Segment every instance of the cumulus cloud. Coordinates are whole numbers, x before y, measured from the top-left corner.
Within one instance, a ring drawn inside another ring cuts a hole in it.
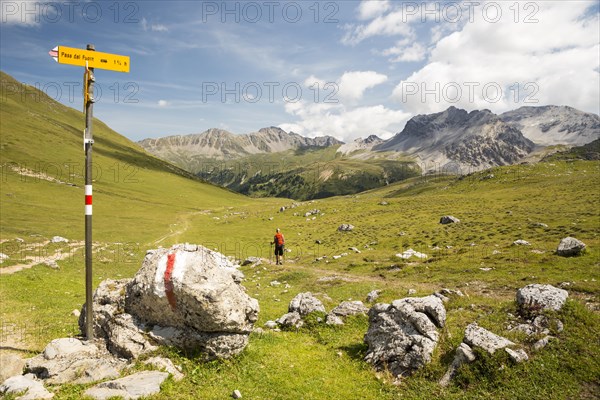
[[[390,59],[391,62],[410,62],[423,61],[426,57],[427,53],[427,49],[422,45],[418,42],[412,42],[408,44],[411,41],[405,40],[397,42],[396,46],[387,49],[382,52],[382,55],[387,56],[392,56]]]
[[[497,112],[501,112],[524,105],[567,104],[586,111],[598,112],[598,100],[600,96],[600,69],[598,33],[600,27],[598,13],[589,13],[594,2],[536,2],[534,7],[517,15],[509,3],[493,2],[495,7],[501,7],[501,18],[495,22],[491,22],[492,13],[485,14],[483,10],[487,2],[475,9],[473,21],[465,24],[461,29],[440,38],[432,49],[426,65],[398,84],[392,97],[402,103],[404,108],[415,113],[438,112],[452,105],[470,110],[484,108]]]
[[[279,125],[282,129],[312,137],[326,135],[330,135],[346,142],[351,141],[358,137],[364,137],[373,134],[386,138],[391,137],[401,129],[409,118],[409,114],[400,110],[393,110],[383,105],[365,106],[355,106],[356,101],[362,98],[366,90],[387,81],[387,76],[371,71],[352,71],[344,73],[337,81],[339,86],[339,98],[337,102],[312,102],[304,100],[285,103],[285,111],[296,118],[296,121]],[[304,82],[308,85],[321,80],[312,76]]]
[[[363,0],[360,4],[358,8],[358,15],[359,19],[364,20],[372,19],[380,16],[386,12],[391,8],[389,0]]]
[[[169,102],[165,100],[161,99],[158,102],[158,106],[161,107],[167,107],[169,104]]]
[[[356,25],[352,24],[345,26],[346,33],[342,39],[342,43],[349,45],[354,45],[359,43],[368,38],[376,36],[400,36],[410,38],[415,38],[416,36],[414,29],[409,22],[415,20],[414,16],[407,16],[402,9],[390,12],[384,15],[380,15],[367,24],[360,24]]]
[[[339,96],[342,101],[348,101],[350,102],[360,100],[363,96],[365,91],[387,81],[387,76],[373,71],[352,71],[350,72],[345,72],[339,80]]]

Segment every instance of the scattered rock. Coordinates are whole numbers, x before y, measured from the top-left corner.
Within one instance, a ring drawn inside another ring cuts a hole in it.
[[[125,364],[122,360],[115,358],[102,347],[103,343],[99,346],[91,343],[84,343],[74,338],[63,338],[54,340],[47,345],[43,353],[28,360],[25,369],[50,384],[63,384],[67,383],[86,384],[105,379],[112,379],[118,377]]]
[[[442,216],[440,219],[439,223],[442,224],[448,224],[455,223],[459,223],[460,221],[459,219],[452,216]]]
[[[477,325],[477,323],[472,323],[466,328],[463,342],[472,347],[478,347],[484,350],[490,354],[493,354],[496,350],[503,349],[509,346],[513,346],[515,344],[507,339],[497,335]]]
[[[51,240],[52,243],[58,243],[62,242],[67,243],[69,242],[69,240],[63,237],[59,236],[54,236]]]
[[[528,356],[525,351],[521,349],[515,350],[513,350],[509,348],[505,348],[505,350],[509,355],[512,360],[516,363],[520,363],[529,360]]]
[[[317,240],[316,239],[315,244],[319,244],[319,245],[323,243],[321,240]]]
[[[538,222],[534,223],[531,225],[535,227],[548,228],[548,225],[544,223]]]
[[[358,248],[354,247],[350,247],[349,250],[353,251],[358,254],[362,253],[361,252]]]
[[[384,206],[388,205],[388,202],[384,201],[382,201],[378,204]]]
[[[178,381],[182,380],[185,376],[181,371],[180,367],[174,365],[170,359],[161,357],[153,357],[148,359],[143,362],[144,365],[150,365],[157,369],[162,370],[171,374],[174,380]]]
[[[277,323],[275,321],[269,320],[264,325],[266,328],[271,329],[276,329],[277,327]]]
[[[439,334],[436,328],[443,328],[446,318],[446,312],[441,300],[433,296],[418,298],[407,298],[393,301],[392,304],[375,304],[369,312],[369,328],[364,340],[368,347],[367,354],[365,360],[379,370],[387,369],[395,376],[409,374],[420,368],[431,361],[431,356],[438,342]]]
[[[285,314],[279,318],[276,322],[280,325],[285,328],[292,328],[292,327],[297,329],[303,326],[304,323],[300,314],[294,311],[295,312],[290,312]]]
[[[465,343],[461,343],[456,350],[455,356],[453,360],[446,373],[439,382],[440,385],[444,387],[448,385],[453,377],[455,376],[456,372],[461,365],[475,361],[476,357],[471,348]]]
[[[522,246],[530,246],[531,244],[527,241],[520,239],[513,242],[513,245]]]
[[[232,396],[234,399],[238,399],[242,398],[242,395],[240,391],[236,389],[236,390],[233,391]]]
[[[241,265],[244,266],[251,265],[251,267],[254,267],[262,264],[262,260],[258,257],[256,257],[250,256],[252,257],[247,257],[242,263]]]
[[[126,399],[137,399],[141,397],[150,396],[160,392],[160,386],[167,378],[169,374],[165,372],[151,371],[143,371],[138,373],[119,379],[101,383],[85,391],[83,394],[97,400],[106,400],[113,397],[122,397]]]
[[[54,393],[50,393],[43,385],[41,381],[35,380],[34,376],[27,374],[29,375],[19,375],[8,378],[0,385],[0,394],[6,395],[15,394],[26,392],[25,394],[16,398],[19,400],[50,399],[54,397]]]
[[[397,255],[395,256],[404,259],[408,259],[414,256],[420,259],[425,259],[429,257],[426,254],[422,253],[416,251],[411,248],[410,248],[402,253],[395,254]]]
[[[3,253],[0,253],[0,263],[1,263],[5,260],[9,259],[11,258],[7,255]]]
[[[378,299],[381,292],[381,290],[373,290],[367,294],[367,296],[366,300],[368,303],[372,303],[376,301]]]
[[[537,341],[532,347],[534,351],[539,351],[544,348],[548,345],[550,340],[554,338],[551,336],[545,336],[545,337]]]
[[[465,295],[459,290],[450,289],[446,288],[442,288],[439,292],[441,294],[447,296],[451,296],[464,297]]]
[[[290,303],[288,309],[289,313],[297,312],[301,316],[305,316],[311,313],[316,311],[325,313],[326,311],[321,301],[315,297],[309,291],[304,293],[300,293],[293,298]]]
[[[354,226],[350,224],[343,224],[339,226],[337,230],[341,232],[343,232],[352,231],[354,228]]]
[[[416,290],[411,288],[412,289],[408,289],[407,294],[410,296],[414,295],[418,292]]]
[[[0,382],[3,382],[7,379],[13,376],[21,375],[25,366],[25,362],[22,358],[15,354],[1,352],[0,355]]]
[[[586,247],[584,243],[579,240],[572,237],[567,237],[562,239],[559,245],[556,253],[560,256],[568,257],[575,256],[579,255]]]
[[[283,205],[281,208],[280,206],[279,212],[284,212],[286,209],[285,205],[284,207]]]
[[[344,325],[344,323],[340,316],[339,316],[335,314],[331,313],[327,315],[326,320],[326,324],[329,325]]]
[[[568,297],[568,293],[565,289],[560,289],[550,285],[530,284],[518,290],[516,296],[517,304],[522,314],[536,314],[543,310],[553,310],[557,311],[561,309]]]
[[[277,287],[281,285],[281,283],[279,281],[275,280],[270,282],[270,286],[275,287]]]
[[[332,310],[331,313],[341,317],[345,317],[350,315],[354,315],[361,314],[365,315],[370,310],[366,307],[365,307],[362,301],[344,301]]]
[[[71,312],[71,315],[76,317],[79,318],[81,314],[81,312],[79,310],[75,309]]]

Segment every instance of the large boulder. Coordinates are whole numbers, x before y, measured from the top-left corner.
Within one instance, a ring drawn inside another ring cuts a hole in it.
[[[125,308],[126,312],[138,317],[148,323],[179,328],[192,328],[200,332],[250,333],[257,318],[259,308],[258,301],[248,296],[240,283],[244,276],[224,255],[201,246],[187,245],[176,245],[169,249],[160,249],[148,251],[141,267],[128,287]]]
[[[587,246],[581,241],[572,237],[566,237],[561,240],[557,249],[557,254],[560,256],[568,257],[572,256],[576,256],[580,254]]]
[[[331,311],[331,313],[341,317],[346,317],[346,316],[362,314],[365,315],[368,313],[369,309],[364,305],[362,301],[343,301],[336,307]]]
[[[258,302],[247,295],[241,283],[243,275],[225,256],[201,246],[185,244],[148,251],[141,268],[133,279],[117,280],[107,280],[101,283],[94,294],[94,332],[96,337],[104,339],[107,347],[113,354],[130,359],[155,350],[157,344],[175,346],[188,351],[200,351],[209,359],[230,357],[240,353],[246,346],[259,310]],[[80,329],[85,332],[85,305],[80,316]]]
[[[521,312],[525,314],[534,314],[544,310],[552,310],[557,311],[561,309],[568,297],[568,292],[563,289],[557,288],[551,285],[534,284],[530,284],[518,290],[516,296],[516,301]]]
[[[446,311],[441,300],[433,295],[420,298],[406,298],[394,301],[390,304],[377,304],[369,310],[369,329],[364,339],[368,347],[365,360],[374,365],[377,370],[387,369],[396,376],[410,374],[431,361],[431,357],[439,338],[439,333],[437,329],[444,326],[446,318]]]

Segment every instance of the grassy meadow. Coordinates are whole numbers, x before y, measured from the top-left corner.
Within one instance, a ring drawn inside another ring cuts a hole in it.
[[[362,339],[369,325],[366,316],[350,317],[342,327],[330,327],[312,320],[298,331],[253,333],[246,351],[234,359],[205,363],[194,355],[163,347],[158,351],[181,365],[186,376],[181,382],[167,381],[155,399],[226,399],[238,388],[245,399],[591,399],[600,397],[600,163],[596,161],[556,161],[497,168],[463,177],[423,176],[359,194],[297,203],[284,198],[251,199],[211,185],[149,155],[134,144],[96,120],[95,125],[94,163],[99,171],[94,183],[94,281],[134,276],[148,249],[185,242],[201,244],[236,258],[264,257],[263,265],[242,268],[248,293],[260,301],[259,326],[286,313],[289,301],[299,292],[312,291],[329,310],[344,300],[364,300],[369,290],[380,289],[382,303],[405,297],[409,289],[416,289],[416,296],[426,296],[442,288],[458,289],[467,295],[446,302],[447,322],[431,363],[415,375],[396,382],[388,374],[375,371],[362,360],[367,350]],[[83,155],[81,137],[82,114],[43,97],[22,99],[17,95],[2,95],[0,111],[2,183],[0,194],[0,251],[10,257],[0,265],[0,270],[32,260],[40,264],[12,274],[0,274],[0,351],[15,351],[25,357],[40,352],[51,339],[80,334],[72,310],[81,308],[85,297],[83,250],[72,244],[83,240]],[[563,284],[570,293],[566,307],[557,314],[565,326],[548,347],[536,353],[529,348],[537,338],[506,330],[516,317],[515,290],[530,283]],[[517,366],[501,356],[485,357],[463,368],[448,388],[437,385],[451,361],[467,325],[474,322],[523,345],[531,359]],[[554,254],[560,240],[570,235],[587,243],[587,251],[579,257],[563,258]],[[276,226],[282,228],[289,251],[282,266],[270,262],[270,242]],[[87,386],[67,385],[56,389],[55,399],[80,399]],[[428,258],[403,260],[395,255],[411,248],[426,254]],[[439,217],[450,214],[462,220],[459,224],[439,225]],[[70,243],[47,243],[56,234],[69,239]],[[337,232],[342,222],[356,226],[352,232]],[[42,264],[47,257],[57,259],[58,269]],[[2,73],[2,85],[17,85],[11,78]],[[531,246],[512,245],[518,238],[530,242]],[[30,146],[34,136],[46,145]],[[318,213],[305,218],[305,212],[319,209]],[[283,285],[270,286],[275,279]]]

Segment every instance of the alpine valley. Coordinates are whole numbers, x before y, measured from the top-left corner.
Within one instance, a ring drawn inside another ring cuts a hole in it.
[[[438,113],[415,116],[408,121],[403,130],[386,141],[373,134],[346,144],[331,136],[310,138],[275,127],[264,128],[252,133],[237,135],[221,129],[211,129],[199,134],[181,135],[142,140],[138,143],[147,151],[209,181],[237,192],[256,197],[285,197],[301,200],[351,194],[383,186],[422,174],[464,175],[489,168],[526,162],[535,162],[553,153],[588,144],[600,137],[600,118],[597,114],[581,112],[570,106],[523,107],[497,115],[488,110],[467,111],[453,107]]]

